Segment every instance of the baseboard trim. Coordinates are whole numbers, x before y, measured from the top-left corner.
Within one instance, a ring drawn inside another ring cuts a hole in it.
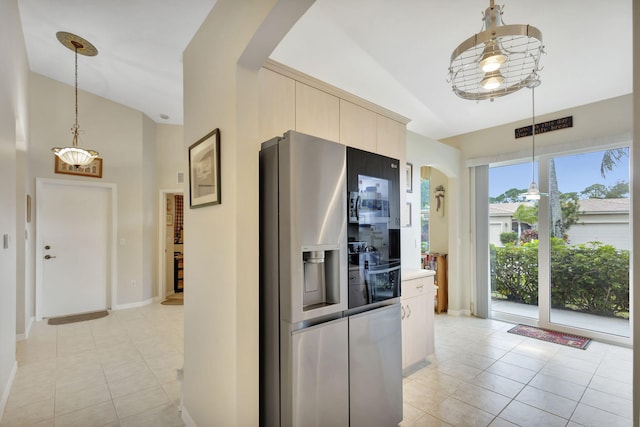
[[[188,412],[186,408],[183,405],[181,412],[181,418],[183,422],[184,422],[186,427],[197,427],[197,425],[191,417]]]
[[[447,314],[454,316],[471,316],[471,311],[469,310],[453,310],[449,308],[447,312]]]
[[[151,298],[138,302],[123,304],[119,304],[114,307],[110,308],[113,310],[121,310],[126,309],[137,308],[145,306],[150,304],[153,302],[153,298]]]
[[[0,401],[0,420],[4,414],[4,413],[12,387],[14,382],[18,367],[17,361],[14,361],[13,366],[4,390],[2,397]]]
[[[25,333],[16,335],[16,342],[20,341],[27,340],[29,336],[30,330],[35,320],[36,319],[32,316],[27,321]]]

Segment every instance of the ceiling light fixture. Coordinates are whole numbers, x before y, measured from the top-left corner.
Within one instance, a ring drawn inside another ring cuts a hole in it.
[[[528,188],[528,190],[525,194],[525,200],[539,200],[541,196],[538,186],[535,181],[535,173],[534,169],[535,161],[535,136],[536,132],[535,113],[535,87],[540,86],[541,81],[535,76],[527,82],[527,87],[531,88],[532,98],[532,160],[531,158],[532,181]]]
[[[540,58],[544,51],[541,31],[530,25],[502,25],[502,7],[494,4],[494,0],[490,0],[490,5],[483,14],[484,31],[477,33],[460,44],[451,54],[448,81],[452,84],[452,89],[457,96],[471,100],[485,100],[507,95],[527,86],[529,81],[538,76]]]
[[[99,152],[92,150],[86,150],[78,147],[79,124],[78,123],[78,54],[89,56],[93,56],[97,55],[98,51],[91,43],[80,37],[71,33],[65,32],[58,32],[56,35],[57,39],[66,47],[75,52],[75,122],[71,129],[73,135],[71,147],[55,147],[51,149],[63,162],[76,167],[88,165],[99,156]]]

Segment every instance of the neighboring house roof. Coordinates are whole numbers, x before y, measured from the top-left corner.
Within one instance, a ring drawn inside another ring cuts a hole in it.
[[[628,213],[630,206],[630,198],[617,198],[615,199],[585,199],[579,201],[579,210],[581,214],[620,213]]]
[[[512,216],[520,205],[523,204],[527,206],[533,206],[533,202],[517,202],[513,203],[497,203],[489,204],[489,216]]]
[[[624,213],[628,213],[630,207],[629,198],[617,198],[615,199],[585,199],[579,200],[579,210],[580,214]],[[499,203],[489,204],[489,215],[494,217],[499,216],[512,216],[520,205],[533,206],[533,202],[518,202],[514,203]]]

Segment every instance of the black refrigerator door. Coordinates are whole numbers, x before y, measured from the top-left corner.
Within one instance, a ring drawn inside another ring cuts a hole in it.
[[[347,152],[347,189],[349,273],[349,309],[383,301],[400,296],[400,233],[399,160],[348,147]]]

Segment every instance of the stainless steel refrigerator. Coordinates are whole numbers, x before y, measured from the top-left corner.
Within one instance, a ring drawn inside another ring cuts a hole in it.
[[[282,138],[275,138],[262,144],[260,160],[260,421],[262,426],[380,426],[397,425],[402,419],[402,396],[400,306],[397,296],[376,302],[370,298],[363,304],[350,308],[349,284],[351,248],[348,230],[350,197],[347,188],[347,148],[342,145],[289,130]],[[368,234],[380,247],[362,248],[369,255],[362,282],[380,276],[369,272],[381,264],[368,261],[388,249],[389,238],[384,245],[380,233]]]

